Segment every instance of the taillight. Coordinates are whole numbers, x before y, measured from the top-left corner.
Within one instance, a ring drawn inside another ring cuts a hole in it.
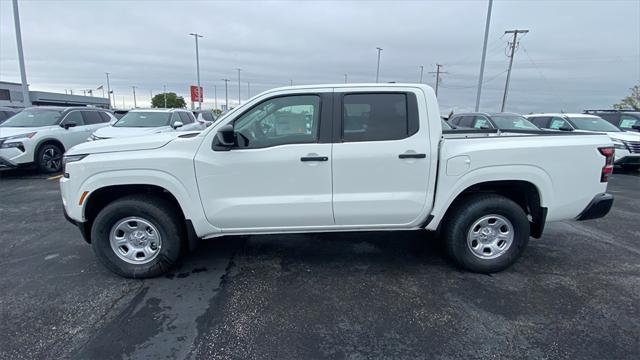
[[[601,182],[608,182],[609,175],[613,173],[614,163],[614,154],[615,152],[614,147],[601,147],[597,149],[606,158],[605,162],[605,166],[601,169]]]

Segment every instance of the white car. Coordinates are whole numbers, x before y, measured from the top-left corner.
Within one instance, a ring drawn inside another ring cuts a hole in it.
[[[99,129],[92,134],[88,140],[94,140],[129,137],[136,137],[166,132],[202,130],[206,126],[197,122],[192,112],[182,109],[136,109],[129,112],[110,126]]]
[[[491,137],[455,137],[455,131],[443,132],[434,90],[423,84],[343,84],[288,87],[266,91],[241,105],[199,134],[161,134],[135,139],[116,139],[90,142],[76,146],[66,154],[64,177],[59,180],[66,218],[77,225],[101,262],[112,271],[125,277],[147,277],[160,275],[177,262],[181,253],[199,240],[231,234],[255,234],[390,230],[440,230],[449,254],[459,266],[471,271],[487,273],[503,270],[518,259],[531,237],[540,237],[546,222],[571,219],[584,220],[606,216],[614,199],[606,190],[614,153],[612,142],[605,134],[577,133],[555,134],[536,130],[527,135]]]
[[[111,121],[115,121],[115,117],[107,110],[87,107],[32,107],[24,110],[10,118],[0,125],[0,167],[16,167],[35,163],[40,170],[47,173],[55,173],[62,170],[62,157],[64,152],[73,146],[86,141],[87,137],[98,129],[108,126]]]
[[[592,132],[606,133],[613,141],[615,148],[615,164],[620,166],[625,169],[634,170],[640,169],[640,133],[628,131],[624,131],[616,126],[598,116],[586,114],[554,113],[549,113],[545,114],[533,114],[527,115],[528,119],[540,128],[561,131]]]
[[[199,123],[205,127],[207,127],[211,125],[216,121],[216,117],[215,117],[213,112],[209,110],[195,110],[193,112],[196,117],[196,119]]]

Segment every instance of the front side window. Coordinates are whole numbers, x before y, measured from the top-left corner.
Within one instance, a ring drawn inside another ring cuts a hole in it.
[[[489,123],[488,119],[482,116],[476,116],[473,125],[474,128],[479,129],[490,129],[494,127]]]
[[[588,131],[605,132],[622,132],[619,128],[603,119],[599,117],[588,117],[571,117],[570,119],[573,123],[577,129]]]
[[[165,126],[169,125],[169,119],[171,114],[164,112],[139,112],[129,112],[125,115],[112,126],[117,127],[158,127]]]
[[[63,121],[63,124],[68,124],[73,123],[77,126],[81,126],[84,125],[84,121],[83,116],[81,111],[70,111],[65,117]]]
[[[621,118],[620,124],[620,128],[625,129],[633,129],[634,124],[635,125],[640,125],[640,120],[637,118],[627,115],[622,115]]]
[[[344,96],[343,105],[343,139],[345,142],[356,141],[378,141],[403,139],[408,137],[408,131],[407,98],[405,93],[400,94],[353,94]]]
[[[549,128],[551,129],[558,130],[561,128],[571,128],[570,124],[564,119],[559,117],[552,117],[550,123]]]
[[[537,126],[522,116],[516,115],[493,115],[492,118],[494,122],[499,129],[508,130],[539,130]]]
[[[242,148],[260,148],[288,144],[318,142],[318,128],[320,116],[320,97],[316,95],[297,95],[269,99],[257,105],[234,121],[234,129],[237,135],[237,147]]]
[[[1,126],[6,127],[37,127],[57,125],[61,119],[61,111],[46,109],[39,109],[35,108],[33,109],[26,109],[6,120]]]
[[[194,118],[192,114],[192,113],[183,112],[179,112],[179,115],[184,125],[189,124],[194,122]]]

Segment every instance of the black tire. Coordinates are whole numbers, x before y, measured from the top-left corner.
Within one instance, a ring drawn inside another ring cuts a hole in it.
[[[62,158],[64,153],[62,149],[58,146],[54,144],[46,144],[39,147],[37,152],[35,160],[37,166],[40,171],[46,173],[57,173],[62,171]]]
[[[91,229],[92,249],[103,265],[113,272],[121,276],[129,278],[146,278],[158,276],[166,272],[174,266],[184,251],[184,229],[179,220],[180,216],[172,204],[165,200],[157,197],[141,195],[137,195],[119,199],[109,204],[101,210],[93,222]],[[158,254],[146,264],[134,264],[127,262],[119,257],[111,246],[110,235],[112,228],[119,222],[126,218],[136,216],[149,222],[159,231],[162,242]]]
[[[527,216],[521,207],[513,201],[503,196],[492,194],[473,194],[458,200],[447,214],[447,218],[444,223],[442,235],[448,255],[455,261],[457,265],[469,271],[481,273],[491,273],[503,270],[510,266],[519,258],[529,241],[530,225]],[[513,239],[510,245],[501,253],[497,250],[495,257],[490,259],[482,258],[471,250],[471,245],[468,244],[467,237],[475,222],[490,215],[497,215],[507,219],[511,223],[513,230]]]

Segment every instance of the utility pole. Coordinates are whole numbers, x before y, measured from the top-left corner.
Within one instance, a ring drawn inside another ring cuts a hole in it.
[[[236,68],[236,69],[238,73],[238,105],[242,104],[241,103],[241,70],[240,68]]]
[[[135,91],[136,87],[137,86],[132,86],[133,92],[134,108],[134,109],[137,108],[136,95]]]
[[[202,99],[203,97],[201,93],[200,76],[199,59],[198,38],[204,37],[203,36],[197,33],[191,33],[188,35],[194,36],[195,40],[196,56],[197,78],[198,96],[198,109],[201,110],[202,103]]]
[[[228,103],[228,82],[231,80],[227,79],[222,79],[225,83],[225,111],[227,111],[229,110]]]
[[[348,81],[348,74],[344,74],[344,83],[346,84]]]
[[[251,98],[251,95],[250,82],[247,82],[247,90],[248,98]]]
[[[423,76],[424,66],[423,65],[418,66],[420,67],[420,75],[419,82],[421,85],[423,80]]]
[[[485,27],[484,42],[482,54],[480,70],[476,100],[475,108],[475,112],[478,112],[480,103],[481,94],[483,79],[487,48],[488,38],[490,26],[490,21],[491,17],[492,7],[493,0],[489,0],[486,21]]]
[[[380,63],[381,52],[383,49],[379,47],[376,47],[377,51],[377,64],[376,79],[376,83],[380,82],[379,81],[379,77]]]
[[[19,64],[21,76],[21,83],[23,98],[23,103],[25,107],[31,106],[31,104],[27,81],[22,42],[21,31],[19,16],[19,12],[17,0],[13,0],[13,10],[15,30],[17,47]]]
[[[293,81],[294,80],[290,79],[290,86],[293,86]]]
[[[111,99],[111,94],[109,78],[110,73],[108,72],[106,72],[107,86],[107,93],[109,97],[109,108],[113,107],[112,106]],[[114,105],[115,107],[115,102],[116,100],[114,96],[114,98]]]
[[[510,54],[508,55],[510,59],[509,64],[505,86],[502,104],[501,108],[501,112],[504,112],[507,99],[509,85],[513,61],[514,56],[516,48],[518,44],[517,39],[518,34],[525,34],[529,32],[529,30],[521,30],[516,29],[512,30],[505,31],[505,34],[513,34],[513,39],[510,45],[511,45]]]
[[[164,108],[167,108],[167,94],[166,85],[163,85],[164,101]]]
[[[430,72],[428,73],[435,74],[436,74],[436,78],[435,95],[437,96],[438,94],[439,84],[441,80],[440,76],[441,74],[445,74],[448,72],[444,72],[439,69],[444,66],[440,64],[436,64],[437,69],[436,70],[435,72]]]
[[[125,107],[125,97],[123,94],[122,99],[122,104],[123,106],[122,108],[124,111]],[[116,99],[114,94],[114,104],[115,106]]]

